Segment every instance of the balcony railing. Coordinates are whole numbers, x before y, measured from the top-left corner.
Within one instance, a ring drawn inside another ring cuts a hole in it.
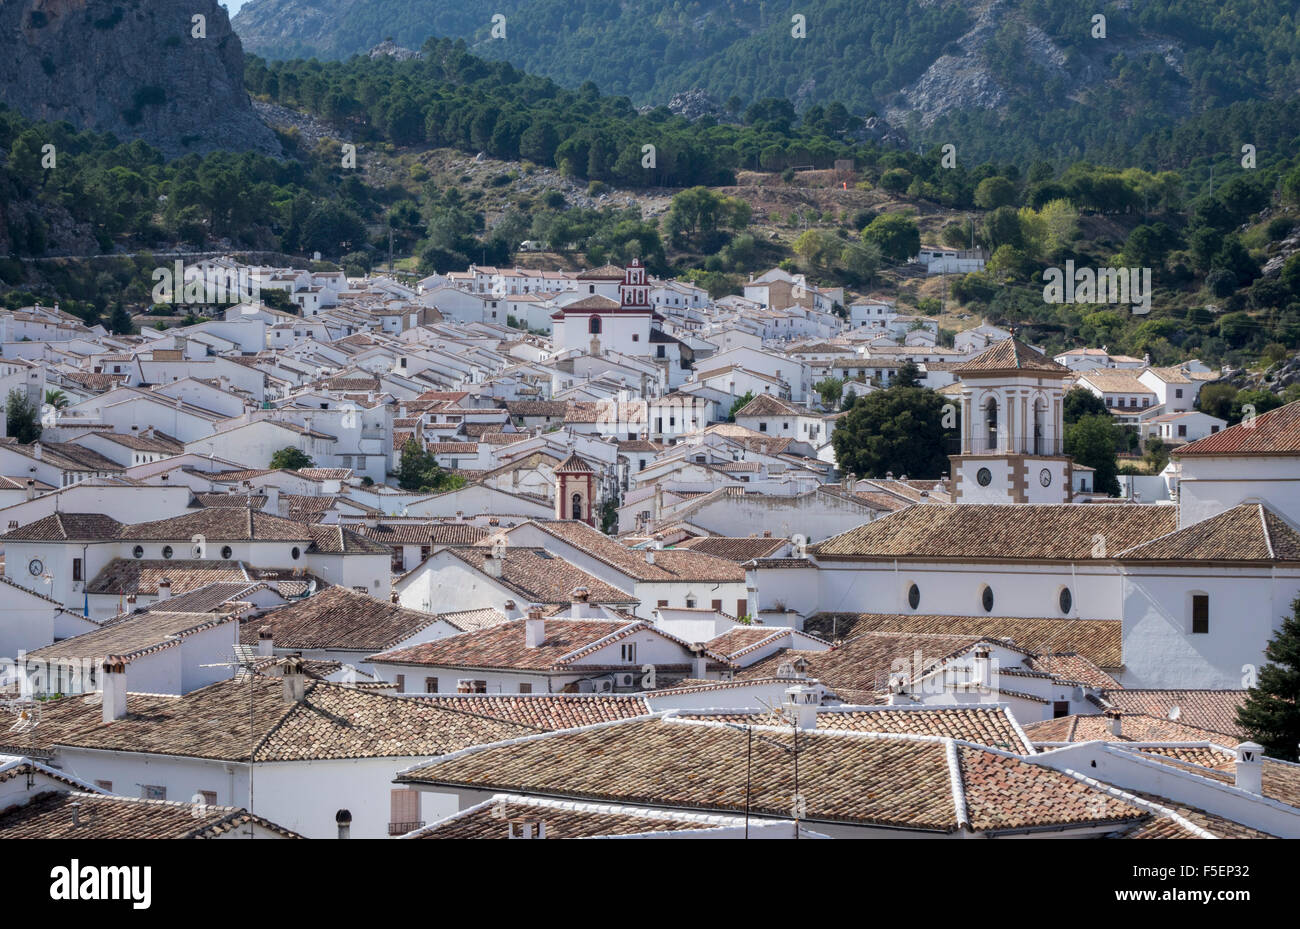
[[[397,836],[404,835],[417,829],[425,827],[425,821],[416,821],[414,822],[390,822],[388,826],[388,834],[391,836]]]

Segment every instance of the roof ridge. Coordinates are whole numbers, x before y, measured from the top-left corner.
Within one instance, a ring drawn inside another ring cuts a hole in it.
[[[955,739],[944,738],[945,758],[949,771],[950,788],[954,807],[954,817],[958,828],[971,828],[966,800],[965,788],[961,765],[960,757],[957,751]]]

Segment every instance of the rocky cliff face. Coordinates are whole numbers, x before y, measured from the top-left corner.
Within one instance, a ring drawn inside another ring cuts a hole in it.
[[[279,145],[270,129],[258,118],[242,85],[243,50],[224,9],[214,0],[8,0],[0,5],[0,100],[32,119],[69,122],[80,128],[112,133],[122,140],[141,138],[171,157],[220,149],[280,154]],[[195,15],[202,16],[204,37],[195,37]]]

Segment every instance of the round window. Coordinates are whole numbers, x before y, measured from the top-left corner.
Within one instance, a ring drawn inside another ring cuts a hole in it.
[[[981,602],[985,612],[992,612],[994,604],[994,595],[991,587],[986,585],[983,589]]]
[[[221,555],[222,559],[226,560],[230,560],[232,557],[233,551],[230,546],[223,546],[221,549]]]
[[[1059,603],[1060,611],[1064,614],[1069,614],[1072,608],[1072,594],[1069,588],[1066,587],[1061,589],[1059,596]]]
[[[169,545],[163,547],[161,552],[164,559],[171,559],[173,555],[173,548]]]
[[[978,470],[976,477],[978,482],[982,486],[987,486],[991,483],[992,477],[991,471],[987,467],[983,467]]]
[[[297,560],[300,558],[301,552],[299,548],[295,546],[291,550],[291,557],[293,560]]]
[[[139,559],[143,558],[144,550],[142,546],[138,545],[133,548],[132,553],[134,558]]]
[[[920,594],[919,587],[914,583],[909,587],[907,598],[910,608],[914,610],[918,608],[920,599]]]

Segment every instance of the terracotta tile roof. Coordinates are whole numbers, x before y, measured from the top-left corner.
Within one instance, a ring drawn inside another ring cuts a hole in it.
[[[317,496],[293,494],[282,494],[281,499],[288,503],[288,518],[295,521],[309,524],[319,522],[323,517],[325,513],[335,508],[338,498],[332,495],[326,496]]]
[[[1122,623],[1117,620],[1095,620],[990,616],[954,616],[930,614],[867,614],[819,613],[806,619],[804,630],[827,640],[857,636],[870,632],[898,634],[913,633],[983,637],[1009,642],[1022,649],[1033,652],[1065,650],[1077,652],[1101,668],[1121,668]]]
[[[685,540],[676,544],[675,548],[682,548],[742,564],[753,559],[767,557],[789,544],[785,538],[741,537],[718,537],[699,537]]]
[[[24,754],[56,745],[235,761],[253,759],[258,762],[378,757],[432,756],[491,741],[528,735],[534,730],[511,723],[470,715],[408,699],[307,679],[302,701],[286,702],[280,677],[223,680],[180,697],[129,693],[126,717],[104,725],[100,703],[75,696],[44,703],[40,725],[25,733],[0,733],[2,748]],[[250,690],[253,726],[250,731]]]
[[[333,586],[297,602],[245,621],[240,631],[240,639],[246,644],[257,644],[260,627],[271,626],[275,648],[310,650],[319,649],[341,649],[371,652],[387,649],[427,628],[438,621],[438,615],[410,609],[339,586]]]
[[[1177,507],[1129,504],[1004,504],[933,504],[913,506],[885,516],[808,547],[820,559],[845,558],[952,558],[959,559],[1080,561],[1096,559],[1096,536],[1104,540],[1105,557],[1115,558],[1122,551],[1177,530]]]
[[[1175,707],[1177,720],[1185,724],[1211,730],[1238,738],[1246,738],[1237,725],[1237,710],[1245,701],[1247,692],[1243,690],[1173,689],[1110,689],[1101,694],[1104,703],[1125,713],[1139,713],[1168,718]]]
[[[714,829],[745,825],[743,818],[674,813],[622,806],[547,800],[502,793],[404,837],[414,839],[509,839],[507,826],[516,820],[544,822],[546,839],[572,839]]]
[[[225,492],[195,493],[195,500],[204,507],[240,507],[261,510],[265,508],[268,498],[263,495],[249,495]]]
[[[745,582],[745,570],[736,562],[700,552],[681,549],[654,550],[654,564],[647,563],[647,552],[632,549],[582,522],[570,520],[535,520],[531,525],[581,550],[590,556],[639,581],[669,582],[680,581],[703,582]]]
[[[297,474],[307,479],[316,481],[335,480],[345,480],[353,474],[352,469],[342,468],[306,468],[297,470]]]
[[[48,791],[36,795],[28,802],[0,812],[0,839],[205,839],[220,838],[251,823],[288,838],[303,837],[240,808],[199,805],[190,802],[150,800],[77,791]],[[77,815],[75,823],[72,806],[75,802]]]
[[[1272,455],[1291,456],[1300,454],[1300,401],[1296,401],[1181,447],[1172,452],[1173,457],[1178,458],[1200,455]]]
[[[518,400],[506,402],[506,410],[513,416],[527,417],[536,416],[565,417],[568,407],[567,401],[541,400]]]
[[[28,653],[27,657],[52,662],[62,659],[102,659],[108,656],[119,656],[129,661],[178,645],[184,638],[237,620],[234,614],[159,612],[146,611],[119,619],[94,630],[68,638]]]
[[[795,735],[787,728],[761,731],[761,740],[722,723],[651,717],[561,732],[458,752],[400,772],[397,781],[515,791],[535,795],[737,813],[749,806],[756,815],[785,817],[791,808],[791,759]],[[816,730],[798,733],[800,792],[807,803],[805,822],[828,822],[950,833],[967,824],[977,831],[1130,822],[1145,818],[1145,812],[1069,776],[980,747],[934,737]],[[744,763],[752,747],[752,765]]]
[[[647,623],[618,620],[573,619],[545,619],[544,638],[540,646],[528,648],[525,641],[525,620],[512,620],[487,628],[372,656],[370,660],[375,663],[412,664],[442,667],[555,671],[570,667],[573,661],[599,643],[613,642],[632,634],[652,627]],[[582,664],[581,670],[600,670],[593,665]]]
[[[839,692],[888,693],[891,678],[898,676],[900,666],[910,669],[913,676],[919,676],[943,661],[970,649],[982,639],[978,635],[894,633],[877,632],[856,635],[825,651],[782,649],[736,672],[737,679],[778,676],[782,665],[793,665],[796,671],[821,682]],[[919,652],[920,666],[915,661]]]
[[[724,657],[731,659],[743,652],[756,647],[767,641],[788,635],[789,630],[784,628],[774,628],[763,626],[754,626],[736,625],[719,635],[709,640],[706,644],[709,649]]]
[[[521,547],[507,547],[498,581],[531,603],[542,604],[570,603],[573,589],[584,586],[588,589],[591,603],[606,604],[627,604],[636,602],[636,598],[583,571],[567,561],[541,548]],[[483,546],[454,546],[444,549],[448,553],[481,571],[492,554],[491,549]]]
[[[155,604],[151,608],[151,612],[181,612],[202,613],[218,611],[225,605],[242,601],[254,592],[268,586],[260,583],[236,582],[215,582],[179,595],[173,590],[172,596],[165,601]]]
[[[561,694],[501,695],[490,694],[424,695],[417,698],[437,706],[526,726],[538,731],[552,731],[579,727],[613,720],[633,718],[650,714],[650,709],[642,695],[597,695]]]
[[[7,532],[0,537],[0,541],[18,540],[29,541],[106,541],[119,538],[124,525],[113,518],[101,514],[58,512]]]
[[[1097,688],[1119,688],[1121,684],[1087,658],[1075,652],[1056,652],[1048,654],[1029,656],[1024,661],[1025,666],[1032,670],[1049,673],[1060,679],[1079,682]]]
[[[817,729],[860,732],[925,735],[962,740],[1019,754],[1034,754],[1034,748],[1005,705],[935,706],[867,706],[839,705],[818,708]],[[685,718],[718,719],[740,724],[789,727],[793,722],[781,711],[757,713],[743,710],[682,710],[677,714]]]
[[[576,474],[597,473],[594,467],[581,456],[575,452],[568,455],[555,469],[555,473],[578,473]]]
[[[472,545],[487,537],[489,531],[469,523],[426,522],[422,523],[379,523],[374,526],[367,526],[360,524],[350,524],[347,528],[363,537],[388,546]]]
[[[1177,803],[1167,798],[1153,794],[1131,790],[1126,790],[1129,794],[1158,805],[1221,839],[1276,838],[1268,834],[1215,814],[1196,808]],[[1203,838],[1200,834],[1189,829],[1171,816],[1157,814],[1145,822],[1116,836],[1122,839],[1154,839]]]
[[[1241,504],[1210,518],[1119,553],[1117,557],[1126,561],[1153,562],[1300,562],[1300,534],[1263,504]]]
[[[1300,764],[1264,757],[1262,771],[1262,790],[1264,796],[1293,807],[1300,807]],[[1233,784],[1235,780],[1231,757],[1219,752],[1215,755],[1226,760],[1218,767],[1208,767],[1198,763],[1167,754],[1162,754],[1157,750],[1139,749],[1141,754],[1154,760],[1226,784]]]
[[[1057,373],[1063,376],[1069,373],[1069,369],[1015,338],[1000,340],[969,361],[961,364],[955,369],[958,374],[1029,370],[1034,372]]]
[[[817,415],[810,410],[800,408],[767,394],[760,394],[736,412],[736,416],[796,416],[800,415],[811,416]]]
[[[1117,737],[1111,732],[1110,719],[1102,715],[1072,715],[1025,724],[1024,730],[1035,743],[1054,742],[1071,743],[1089,741],[1160,742],[1180,742],[1215,741],[1228,747],[1235,747],[1237,740],[1219,733],[1158,717],[1142,714],[1121,714],[1121,734]]]
[[[32,459],[36,459],[36,446],[40,445],[41,461],[63,471],[120,473],[124,471],[124,467],[89,448],[72,443],[43,441],[29,444],[18,443],[14,438],[0,438],[0,442],[7,450],[16,452]]]
[[[171,581],[172,596],[184,594],[220,582],[248,585],[249,577],[239,562],[222,562],[214,560],[171,560],[114,558],[87,585],[86,592],[90,594],[114,594],[124,596],[130,594],[157,594],[159,581],[165,578]]]

